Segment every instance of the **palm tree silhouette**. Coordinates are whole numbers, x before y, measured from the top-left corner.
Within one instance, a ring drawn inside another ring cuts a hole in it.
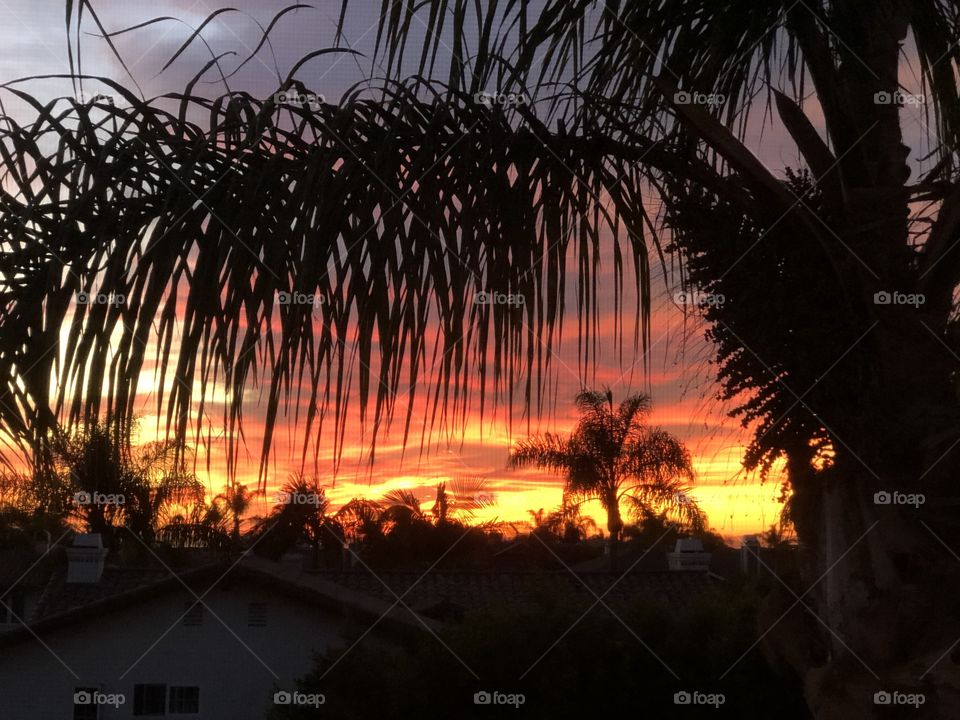
[[[253,532],[255,538],[263,538],[257,545],[258,551],[276,557],[302,541],[308,543],[312,552],[311,560],[313,569],[320,568],[321,550],[330,559],[331,563],[339,567],[345,540],[343,527],[337,518],[329,512],[331,506],[324,489],[316,478],[309,479],[299,473],[286,480],[278,495],[278,500],[268,516],[259,520]]]
[[[262,493],[258,490],[250,491],[246,485],[230,481],[222,493],[214,498],[214,505],[218,507],[222,505],[223,509],[221,513],[227,517],[232,524],[231,541],[235,547],[239,545],[241,534],[241,523],[243,517],[249,509],[257,495]]]
[[[596,533],[597,529],[596,523],[591,517],[582,515],[580,503],[573,502],[566,496],[560,507],[548,513],[542,508],[528,510],[532,532],[542,534],[554,539],[566,542],[577,542],[586,538],[592,533]]]
[[[606,512],[610,544],[611,567],[615,569],[622,530],[621,503],[628,496],[640,499],[649,506],[666,506],[675,501],[676,493],[687,488],[694,477],[689,453],[681,441],[662,429],[644,424],[651,408],[649,395],[632,394],[615,407],[610,389],[603,392],[584,390],[577,395],[575,401],[581,417],[573,432],[566,439],[550,432],[518,442],[511,451],[509,464],[516,468],[531,466],[565,474],[565,498],[575,502],[597,498]],[[695,502],[688,511],[696,511]]]
[[[162,441],[133,445],[128,424],[119,436],[112,431],[109,420],[97,419],[72,433],[66,428],[59,429],[54,446],[53,466],[48,470],[50,478],[34,480],[35,487],[41,488],[48,482],[59,484],[62,490],[75,498],[86,497],[92,502],[75,502],[70,513],[91,532],[101,533],[109,541],[121,527],[146,542],[150,542],[184,512],[194,515],[204,507],[205,488],[188,468],[172,442]],[[114,496],[117,501],[101,504],[92,501],[100,494]]]

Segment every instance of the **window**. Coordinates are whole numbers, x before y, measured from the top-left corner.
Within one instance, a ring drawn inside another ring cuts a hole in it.
[[[183,626],[200,626],[203,622],[203,605],[198,602],[186,602],[184,609],[185,613],[183,617]]]
[[[248,618],[247,625],[250,627],[263,627],[267,626],[267,607],[266,603],[260,603],[254,602],[248,604]]]
[[[169,689],[169,704],[168,709],[171,714],[194,714],[199,713],[199,687],[193,686],[171,686]]]
[[[166,685],[160,684],[139,684],[134,686],[134,701],[133,716],[161,716],[165,715],[166,702]]]
[[[24,617],[25,611],[25,596],[23,591],[15,590],[4,596],[0,602],[0,624],[19,624]]]
[[[98,706],[93,701],[93,697],[99,690],[99,688],[91,687],[74,687],[73,720],[98,720]]]

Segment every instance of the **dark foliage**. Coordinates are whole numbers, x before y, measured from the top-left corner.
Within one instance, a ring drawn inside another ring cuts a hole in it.
[[[321,711],[329,718],[381,717],[385,719],[419,717],[483,718],[488,717],[585,718],[617,708],[654,717],[686,717],[685,711],[738,720],[747,717],[808,718],[798,683],[773,673],[755,648],[722,681],[718,679],[755,640],[752,601],[732,593],[681,610],[639,606],[621,617],[641,639],[642,643],[600,605],[570,629],[587,608],[567,606],[550,597],[541,597],[532,609],[505,608],[465,618],[463,622],[441,630],[440,636],[449,649],[424,631],[423,636],[400,647],[369,636],[349,651],[354,638],[318,657],[315,669],[298,683],[303,692],[324,693],[326,701]],[[726,694],[726,702],[719,708],[682,708],[673,703],[674,692],[695,689]],[[525,694],[523,708],[474,706],[473,695],[480,690]],[[313,717],[309,711],[278,707],[268,716],[275,720]],[[669,667],[670,671],[645,647],[644,643]]]

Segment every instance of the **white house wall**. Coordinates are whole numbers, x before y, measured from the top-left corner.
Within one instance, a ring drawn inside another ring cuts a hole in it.
[[[49,650],[34,638],[0,648],[0,717],[4,720],[68,720],[73,717],[73,695],[75,687],[97,687],[106,693],[123,693],[127,702],[118,708],[101,707],[100,718],[133,718],[134,685],[145,682],[200,687],[200,714],[167,716],[211,720],[263,719],[272,701],[272,687],[293,688],[294,679],[309,670],[313,651],[324,649],[337,640],[343,623],[339,616],[271,592],[257,585],[233,583],[228,590],[216,589],[206,596],[203,623],[198,627],[187,627],[177,620],[192,597],[184,588],[106,615],[85,619],[44,636]],[[247,610],[250,602],[267,603],[267,627],[247,627]],[[225,622],[229,630],[214,617],[214,613]]]

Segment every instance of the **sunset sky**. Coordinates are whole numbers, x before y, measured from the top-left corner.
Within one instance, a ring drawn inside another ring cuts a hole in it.
[[[654,276],[651,339],[647,358],[633,352],[634,297],[628,293],[633,267],[623,269],[627,292],[618,320],[627,328],[622,349],[616,343],[612,297],[612,261],[602,271],[600,351],[596,366],[583,369],[578,357],[575,316],[568,309],[562,345],[554,355],[548,394],[556,404],[545,408],[542,417],[527,418],[521,401],[480,418],[477,402],[469,410],[464,434],[435,429],[431,442],[420,450],[420,428],[429,414],[427,386],[421,387],[413,403],[412,437],[404,452],[402,437],[406,398],[398,400],[395,428],[379,437],[375,464],[368,463],[369,435],[364,435],[357,402],[352,402],[340,472],[333,474],[332,422],[318,438],[319,466],[304,469],[319,474],[335,505],[361,494],[376,497],[393,488],[422,489],[422,496],[429,504],[436,482],[460,477],[483,478],[496,501],[482,519],[525,520],[528,509],[553,509],[561,502],[562,480],[536,471],[510,471],[506,467],[510,443],[532,431],[568,432],[577,421],[572,399],[582,386],[611,387],[616,401],[633,392],[648,392],[654,399],[652,422],[684,439],[692,454],[697,474],[696,495],[715,530],[729,538],[765,529],[778,520],[780,485],[774,478],[764,484],[743,472],[741,461],[749,432],[727,416],[730,406],[718,401],[712,347],[703,339],[704,323],[673,302],[679,279],[673,268],[663,269],[655,253],[650,253]],[[0,75],[6,80],[31,75],[68,72],[61,3],[9,0],[9,12],[17,21],[0,30],[7,51],[0,60]],[[193,46],[165,74],[158,71],[191,32],[184,24],[167,23],[115,38],[117,47],[148,96],[180,88],[207,60],[202,49]],[[335,0],[291,16],[279,26],[271,49],[284,72],[306,53],[331,44],[340,1]],[[162,15],[175,15],[196,28],[213,9],[203,2],[161,0],[148,4],[103,5],[101,20],[113,31]],[[329,55],[298,73],[304,83],[331,100],[369,73],[369,59]],[[273,501],[273,489],[299,468],[303,437],[293,420],[293,407],[279,424],[268,478],[271,488],[254,512],[264,513]],[[203,34],[215,51],[234,50],[238,55],[225,63],[230,69],[258,43],[259,31],[251,19],[233,14],[211,24]],[[245,442],[238,480],[256,485],[262,435],[259,389],[251,388],[246,399]],[[780,174],[784,165],[798,166],[797,152],[776,127],[758,125],[750,143],[759,157]],[[266,48],[231,81],[231,87],[263,98],[278,86],[270,51]],[[220,410],[214,401],[203,429],[214,432],[209,458],[201,447],[198,458],[200,475],[215,495],[226,478],[222,434],[217,440],[216,425]],[[84,72],[111,76],[129,85],[129,79],[100,39],[84,37]],[[370,56],[380,5],[372,3],[369,11],[352,14],[346,35],[347,43]],[[155,359],[145,367],[141,388],[143,402],[141,441],[157,438]],[[29,89],[39,97],[69,94],[68,83],[37,80]],[[283,3],[269,8],[250,0],[238,6],[265,24]],[[7,93],[2,98],[7,114],[30,117],[25,107]],[[570,279],[568,308],[575,307],[575,286]],[[207,84],[208,94],[222,93],[222,85]],[[590,510],[600,521],[599,507]]]

